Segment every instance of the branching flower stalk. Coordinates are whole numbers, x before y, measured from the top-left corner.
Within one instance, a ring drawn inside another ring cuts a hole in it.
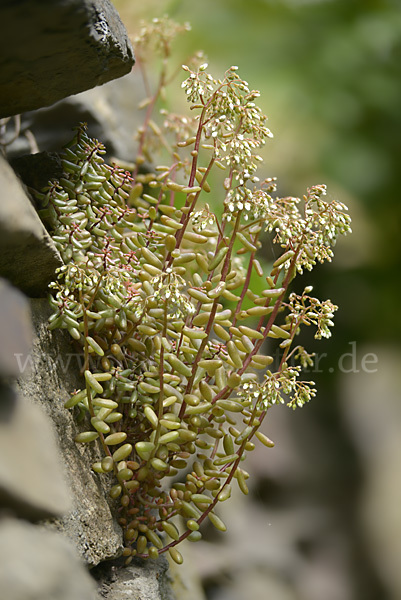
[[[328,300],[323,302],[311,296],[311,286],[298,295],[288,291],[293,277],[332,257],[337,236],[350,231],[350,220],[342,203],[325,199],[325,185],[312,186],[303,198],[274,198],[275,180],[258,181],[259,150],[271,134],[266,125],[266,117],[256,103],[259,94],[240,78],[235,67],[228,69],[222,79],[214,79],[204,63],[194,68],[183,66],[186,76],[182,85],[189,103],[189,115],[181,116],[162,111],[162,124],[155,125],[148,110],[139,136],[140,154],[133,175],[116,165],[110,166],[103,161],[103,144],[90,138],[82,125],[63,155],[64,176],[38,196],[44,204],[41,213],[65,262],[52,286],[50,329],[65,328],[84,355],[84,385],[64,405],[75,412],[83,427],[75,442],[98,443],[100,458],[91,466],[97,474],[110,474],[113,481],[109,494],[116,504],[119,522],[124,529],[126,562],[134,556],[155,558],[168,550],[177,563],[183,562],[177,546],[183,539],[200,540],[200,526],[206,518],[220,531],[227,529],[215,509],[230,497],[233,480],[246,495],[248,475],[241,465],[257,439],[270,448],[274,443],[258,430],[270,407],[281,402],[293,408],[301,407],[315,395],[314,382],[299,380],[301,368],[313,364],[313,357],[295,341],[302,326],[315,325],[317,338],[329,337],[336,306]],[[262,231],[268,231],[281,254],[266,276],[256,257]],[[165,163],[144,174],[138,171],[144,157],[151,157],[155,166],[157,148],[171,149]],[[261,294],[251,290],[252,274],[267,282]],[[224,207],[220,218],[205,201],[207,195]],[[167,26],[164,20],[152,24],[152,35]],[[156,107],[158,94],[142,105]],[[272,354],[278,351],[281,359],[275,364]],[[262,353],[267,340],[270,355]],[[150,38],[142,31],[142,44]],[[167,54],[168,44],[158,45]],[[161,81],[166,82],[165,62]]]

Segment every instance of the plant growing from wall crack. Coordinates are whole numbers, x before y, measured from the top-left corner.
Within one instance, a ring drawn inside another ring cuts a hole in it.
[[[332,257],[336,238],[350,230],[350,220],[343,203],[325,200],[325,185],[312,186],[303,198],[276,198],[274,179],[258,180],[257,171],[262,159],[257,153],[271,134],[257,102],[259,96],[238,74],[235,66],[227,70],[222,79],[214,79],[204,63],[196,67],[185,66],[184,90],[191,110],[185,116],[163,112],[161,125],[151,118],[167,79],[166,69],[170,38],[165,33],[174,29],[168,20],[161,20],[142,30],[136,48],[158,38],[164,61],[157,91],[142,104],[147,114],[138,135],[139,151],[133,174],[103,161],[104,147],[81,126],[63,156],[64,176],[39,195],[44,208],[40,211],[65,262],[52,286],[50,329],[65,328],[83,351],[85,384],[64,405],[80,416],[82,429],[75,442],[98,442],[102,456],[91,466],[96,473],[109,473],[113,481],[110,492],[124,530],[127,563],[135,556],[155,558],[167,550],[178,564],[183,561],[177,546],[183,539],[200,540],[202,522],[208,520],[221,532],[226,527],[215,509],[230,496],[234,481],[245,495],[248,491],[243,461],[257,439],[269,448],[273,443],[258,429],[271,406],[280,403],[299,408],[315,395],[314,382],[299,379],[301,368],[312,363],[313,357],[295,341],[302,325],[315,325],[317,338],[329,337],[336,305],[313,297],[309,286],[300,294],[288,291],[295,276]],[[266,275],[256,257],[266,230],[281,253]],[[147,157],[155,164],[157,146],[163,148],[170,160],[144,174],[139,169]],[[216,216],[205,201],[208,196],[221,201],[222,215]],[[266,341],[281,355],[277,365],[262,349]],[[256,294],[251,285],[252,274],[266,282],[264,290]],[[211,190],[211,173],[218,182]]]

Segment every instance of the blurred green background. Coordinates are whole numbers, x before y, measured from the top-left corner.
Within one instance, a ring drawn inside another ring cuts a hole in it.
[[[350,209],[354,234],[339,242],[334,263],[316,268],[304,281],[313,284],[317,295],[339,304],[333,338],[313,348],[322,354],[319,367],[313,374],[320,392],[312,404],[293,414],[273,416],[266,431],[278,443],[272,454],[253,459],[256,479],[252,502],[270,511],[271,531],[264,522],[265,536],[260,544],[281,543],[284,532],[278,527],[274,538],[275,515],[305,507],[311,508],[303,535],[296,534],[281,562],[260,551],[246,569],[246,553],[238,547],[239,562],[225,568],[217,561],[202,568],[206,548],[194,552],[209,598],[239,600],[258,595],[259,575],[262,596],[281,600],[366,600],[401,599],[401,486],[399,468],[401,457],[400,346],[401,320],[399,311],[401,215],[398,186],[401,151],[401,8],[399,0],[146,0],[113,0],[129,32],[136,33],[140,20],[164,16],[192,24],[192,31],[181,36],[174,47],[178,65],[199,48],[206,52],[211,72],[217,75],[234,63],[251,87],[262,91],[261,104],[275,138],[266,145],[263,176],[278,176],[280,195],[302,195],[308,185],[327,183],[330,196],[346,203]],[[242,520],[245,537],[250,509],[240,503],[232,522]],[[177,81],[177,104],[182,104],[180,87]],[[327,516],[320,524],[320,510]]]

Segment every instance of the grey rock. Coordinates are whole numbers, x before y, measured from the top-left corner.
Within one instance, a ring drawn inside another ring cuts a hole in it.
[[[223,503],[217,512],[227,526],[227,531],[219,536],[207,529],[203,531],[204,539],[195,544],[185,541],[179,546],[185,562],[196,566],[196,574],[205,581],[212,581],[226,589],[218,590],[218,597],[224,599],[243,600],[249,598],[271,598],[283,600],[294,600],[301,597],[310,600],[350,600],[354,597],[349,581],[345,557],[348,549],[343,533],[329,511],[313,503],[297,502],[292,506],[266,507],[246,496],[234,487],[230,501]],[[303,544],[315,550],[309,554],[301,552],[299,547]]]
[[[5,280],[0,278],[0,332],[2,342],[0,346],[0,377],[18,377],[19,373],[18,363],[15,356],[19,354],[25,355],[29,352],[32,335],[32,330],[30,316],[30,310],[28,301],[20,291],[13,287]]]
[[[170,585],[170,581],[168,571],[168,563],[165,557],[161,557],[157,560],[151,560],[147,561],[137,560],[132,562],[129,566],[125,567],[104,564],[97,568],[93,574],[98,581],[99,585],[99,595],[102,599],[111,600],[153,600],[174,600],[175,597]]]
[[[0,276],[4,277],[27,294],[31,296],[40,296],[46,293],[47,286],[54,276],[55,269],[62,264],[61,258],[34,209],[21,183],[8,163],[0,155],[0,187],[1,191],[0,206]]]
[[[72,499],[72,510],[62,518],[48,523],[48,527],[62,531],[75,545],[88,564],[95,565],[103,560],[116,557],[122,545],[122,534],[121,529],[112,515],[107,499],[109,478],[91,472],[91,465],[98,457],[98,448],[94,445],[75,444],[74,437],[83,427],[78,428],[70,411],[64,408],[64,402],[69,398],[72,391],[80,388],[84,385],[80,374],[81,354],[74,351],[69,334],[64,331],[48,331],[47,320],[51,313],[47,300],[32,300],[33,323],[35,332],[32,349],[29,359],[30,369],[26,368],[19,381],[19,386],[22,394],[41,406],[54,423],[57,433],[59,449],[64,461],[67,483]]]
[[[137,106],[143,96],[142,89],[143,85],[139,79],[139,74],[134,71],[127,76],[110,82],[100,87],[94,88],[62,100],[49,107],[34,111],[27,112],[21,116],[21,135],[7,147],[7,154],[10,159],[32,152],[29,140],[29,135],[33,136],[38,151],[60,152],[61,148],[71,140],[73,136],[72,130],[81,122],[87,123],[89,135],[98,139],[105,145],[107,153],[106,158],[114,157],[132,162],[137,154],[137,142],[134,135],[143,118],[143,114],[137,110]],[[30,185],[21,172],[24,182]],[[12,165],[15,169],[17,164],[12,161]]]
[[[227,578],[227,583],[218,588],[218,592],[214,591],[219,600],[235,600],[256,599],[271,598],[275,600],[298,600],[299,598],[293,588],[290,581],[280,577],[280,574],[269,570],[256,567],[247,569],[235,569]],[[304,596],[309,600],[308,596]],[[222,581],[225,578],[221,577]]]
[[[9,161],[14,170],[22,180],[25,185],[33,191],[40,191],[52,181],[59,180],[64,174],[60,156],[56,153],[43,151],[35,154],[28,154]],[[33,193],[33,202],[38,209],[43,208],[36,202]]]
[[[21,398],[10,388],[3,386],[1,391],[0,414],[0,506],[11,509],[14,513],[25,518],[38,520],[62,515],[70,506],[69,492],[62,475],[62,468],[51,424],[40,408]]]
[[[55,533],[49,532],[25,522],[9,519],[3,519],[0,523],[0,591],[2,600],[96,600],[97,596],[95,584],[84,566],[79,560],[71,544]]]
[[[133,51],[125,29],[116,10],[109,0],[9,0],[1,3],[0,16],[1,29],[0,34],[0,115],[4,117],[49,105],[65,97],[104,83],[128,73],[134,63]]]
[[[184,554],[184,566],[176,564],[168,555],[167,557],[169,564],[169,569],[168,573],[171,587],[176,598],[180,600],[206,600],[206,596],[202,584],[197,564],[192,560],[190,548],[187,547],[183,554]]]
[[[401,353],[399,347],[390,345],[370,348],[360,347],[357,352],[369,362],[369,367],[342,376],[340,397],[344,416],[349,428],[352,440],[358,452],[364,472],[364,481],[359,498],[358,518],[367,550],[374,564],[386,591],[386,597],[394,599],[401,598],[401,522],[400,515],[401,493],[401,481],[399,475],[401,456],[401,413],[400,392],[401,378],[400,369]],[[377,364],[369,360],[377,358]]]

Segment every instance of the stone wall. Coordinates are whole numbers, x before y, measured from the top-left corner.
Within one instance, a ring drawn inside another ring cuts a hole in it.
[[[133,51],[125,29],[110,0],[5,0],[1,6],[0,64],[0,115],[5,117],[50,105],[65,97],[99,85],[128,73],[134,62]]]
[[[38,217],[26,188],[7,160],[13,158],[12,163],[28,185],[44,185],[49,178],[57,177],[58,159],[56,154],[43,153],[20,157],[32,147],[32,138],[22,135],[0,155],[0,521],[0,596],[8,600],[80,600],[141,598],[149,600],[170,600],[174,599],[166,558],[146,563],[138,561],[121,570],[122,534],[108,504],[107,481],[91,471],[90,466],[96,456],[96,449],[74,444],[76,424],[63,405],[72,390],[81,386],[80,365],[65,331],[48,331],[47,322],[50,310],[46,297],[47,287],[62,260]],[[129,73],[134,63],[133,51],[124,27],[109,0],[10,0],[2,3],[0,10],[0,113],[2,134],[9,123],[5,118],[26,111],[31,111],[15,121],[33,127],[40,124],[35,132],[41,150],[59,150],[71,135],[71,125],[78,125],[82,111],[99,126],[104,117],[93,106],[93,100],[102,96],[102,88],[73,97],[44,110],[56,101]],[[111,150],[121,155],[121,138],[117,133]],[[102,137],[97,130],[90,132],[108,143],[107,126]],[[185,584],[179,597],[196,599],[197,593],[185,594]]]

